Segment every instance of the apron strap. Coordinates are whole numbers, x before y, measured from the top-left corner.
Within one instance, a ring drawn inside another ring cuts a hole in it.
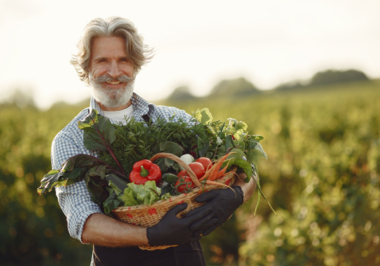
[[[152,122],[148,114],[143,115],[142,117],[149,126],[150,124],[151,126]]]

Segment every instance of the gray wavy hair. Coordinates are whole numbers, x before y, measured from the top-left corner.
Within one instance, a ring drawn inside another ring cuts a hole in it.
[[[129,61],[133,64],[134,68],[135,74],[139,71],[144,64],[150,61],[153,56],[152,54],[153,50],[143,43],[143,37],[138,33],[136,28],[132,22],[127,19],[119,17],[110,17],[105,19],[100,18],[96,18],[86,25],[82,36],[77,45],[78,49],[78,53],[73,55],[72,59],[70,61],[75,68],[81,80],[89,84],[89,66],[91,54],[91,46],[93,39],[97,37],[116,36],[124,38],[126,51]]]

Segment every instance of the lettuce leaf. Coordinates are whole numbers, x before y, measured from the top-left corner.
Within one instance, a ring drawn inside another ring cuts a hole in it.
[[[137,185],[133,183],[129,183],[127,188],[125,188],[124,192],[117,197],[124,202],[124,206],[134,206],[143,204],[144,205],[150,205],[156,202],[161,199],[166,199],[170,198],[170,193],[167,193],[161,196],[161,189],[157,187],[155,181],[148,181],[144,184]]]

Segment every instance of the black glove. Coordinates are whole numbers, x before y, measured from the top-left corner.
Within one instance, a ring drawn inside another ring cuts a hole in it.
[[[160,221],[160,222],[152,227],[147,227],[147,234],[149,245],[153,246],[166,245],[170,245],[183,244],[194,241],[199,240],[201,237],[200,232],[198,235],[194,235],[194,231],[189,228],[195,222],[197,222],[198,226],[194,226],[194,230],[198,231],[202,228],[204,224],[209,222],[213,217],[210,210],[197,214],[192,215],[191,217],[177,218],[176,215],[187,208],[187,203],[176,206],[168,212],[166,214]]]
[[[210,191],[203,194],[194,199],[198,202],[203,202],[207,201],[206,204],[193,210],[188,213],[186,217],[201,216],[206,215],[210,216],[210,212],[213,218],[206,222],[200,223],[200,221],[194,222],[191,227],[191,230],[195,232],[194,235],[198,235],[202,233],[205,236],[209,234],[217,227],[221,225],[226,222],[233,213],[243,202],[244,196],[240,186],[233,186],[232,188],[236,193],[236,194],[230,189],[219,189]]]

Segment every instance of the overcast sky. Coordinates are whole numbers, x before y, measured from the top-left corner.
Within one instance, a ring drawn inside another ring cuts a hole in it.
[[[222,1],[200,0],[183,1],[177,0],[139,0],[129,1],[67,0],[63,1],[47,0],[0,0],[0,100],[11,94],[13,87],[32,92],[38,105],[43,108],[47,108],[56,101],[77,102],[90,96],[89,89],[79,79],[69,61],[84,27],[94,17],[122,16],[133,21],[148,45],[155,48],[155,57],[151,63],[142,69],[136,80],[135,91],[149,100],[163,99],[177,86],[188,85],[194,94],[199,96],[207,94],[218,81],[243,76],[262,89],[270,89],[280,83],[296,79],[309,79],[315,72],[329,68],[342,69],[354,68],[362,70],[374,79],[380,77],[380,0],[269,0],[265,1],[251,0]]]

